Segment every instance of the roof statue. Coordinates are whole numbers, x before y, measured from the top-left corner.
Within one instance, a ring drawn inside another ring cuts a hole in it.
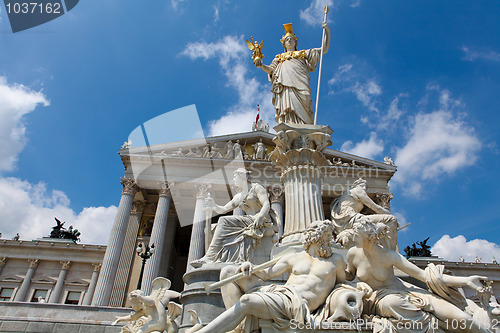
[[[404,250],[407,258],[414,257],[431,257],[432,255],[430,249],[431,248],[427,243],[430,237],[429,237],[422,241],[415,243],[421,248],[418,248],[416,246],[414,242],[411,247],[407,246]]]
[[[52,230],[49,236],[50,238],[59,239],[66,239],[71,240],[75,243],[80,240],[79,236],[82,234],[77,230],[79,229],[73,229],[73,226],[70,226],[67,230],[64,227],[65,222],[62,222],[56,218],[55,217],[56,222],[56,226],[52,227]]]

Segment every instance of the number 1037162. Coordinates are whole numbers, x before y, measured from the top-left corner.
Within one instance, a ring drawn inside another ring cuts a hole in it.
[[[450,320],[445,320],[444,323],[446,327],[447,330],[451,329],[454,330],[458,330],[471,329],[479,324],[471,320],[461,319],[452,319]],[[497,319],[492,319],[490,324],[491,326],[486,328],[494,330],[499,329],[500,329],[500,321]]]
[[[54,3],[46,2],[48,3],[25,2],[20,3],[16,2],[17,3],[6,3],[6,10],[8,14],[14,13],[15,14],[62,14],[62,9],[60,3]]]

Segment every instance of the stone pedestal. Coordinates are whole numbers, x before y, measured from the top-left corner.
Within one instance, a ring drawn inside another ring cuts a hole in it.
[[[324,149],[331,144],[331,135],[334,131],[328,126],[293,124],[282,123],[273,128],[278,132],[273,140],[277,146],[270,156],[270,160],[281,172],[281,178],[285,191],[285,204],[286,208],[284,226],[284,242],[298,240],[301,236],[300,231],[305,229],[314,221],[324,219],[322,196],[323,168],[330,164],[323,154]]]
[[[215,263],[213,264],[204,264],[201,268],[193,269],[185,274],[183,278],[185,283],[185,287],[181,294],[180,301],[183,306],[183,311],[181,320],[181,324],[179,328],[179,333],[183,333],[192,326],[190,322],[191,316],[188,310],[195,310],[199,317],[202,323],[206,325],[226,310],[225,309],[220,289],[216,289],[209,295],[207,295],[203,285],[207,283],[219,282],[220,271],[224,264]]]

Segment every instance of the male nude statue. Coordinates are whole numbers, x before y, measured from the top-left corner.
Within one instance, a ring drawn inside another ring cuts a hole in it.
[[[248,315],[261,319],[273,321],[272,326],[279,330],[287,329],[293,319],[295,323],[308,323],[310,313],[321,306],[333,289],[336,282],[341,283],[345,281],[345,264],[341,256],[332,253],[330,243],[333,231],[332,223],[327,220],[312,223],[305,232],[303,244],[304,251],[284,256],[271,267],[258,271],[252,271],[253,266],[250,262],[246,262],[241,265],[239,270],[249,275],[253,274],[263,280],[268,280],[287,272],[291,273],[285,285],[278,285],[272,284],[258,288],[253,291],[243,295],[236,304],[224,312],[198,332],[226,332],[236,328]]]

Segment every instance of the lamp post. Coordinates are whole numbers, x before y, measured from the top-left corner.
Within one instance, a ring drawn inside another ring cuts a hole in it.
[[[144,252],[142,243],[140,243],[136,250],[137,254],[142,258],[142,265],[138,283],[137,285],[137,289],[141,289],[142,282],[145,266],[147,260],[151,258],[155,251],[153,243],[150,248],[149,245],[146,245]]]

